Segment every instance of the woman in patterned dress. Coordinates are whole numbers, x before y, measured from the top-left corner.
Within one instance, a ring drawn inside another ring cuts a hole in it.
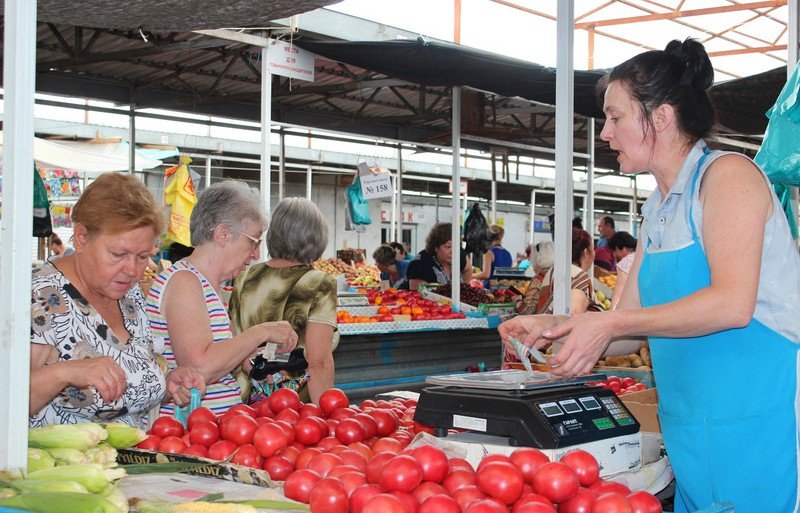
[[[128,174],[110,173],[101,176],[88,186],[72,210],[74,226],[74,252],[47,263],[33,276],[31,313],[32,323],[31,338],[30,425],[37,426],[54,423],[71,424],[81,422],[117,420],[137,426],[150,408],[166,399],[186,405],[191,387],[204,391],[205,385],[198,372],[182,366],[166,373],[158,364],[144,307],[144,299],[138,284],[148,263],[150,250],[163,227],[163,217],[151,194],[140,180]]]
[[[202,403],[218,414],[241,402],[241,390],[232,373],[245,360],[256,353],[264,343],[273,342],[280,344],[278,352],[289,352],[296,346],[298,337],[287,321],[259,323],[233,337],[227,310],[220,293],[223,282],[231,281],[259,256],[259,248],[266,223],[257,190],[241,182],[225,181],[214,184],[201,192],[190,218],[191,243],[196,248],[189,257],[176,263],[156,277],[148,296],[147,311],[153,332],[170,366],[189,365],[199,370],[208,386]],[[172,405],[164,405],[161,413],[172,414]]]

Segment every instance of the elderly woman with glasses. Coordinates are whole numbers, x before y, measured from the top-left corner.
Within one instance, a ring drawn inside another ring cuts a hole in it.
[[[255,353],[261,345],[271,341],[280,345],[278,352],[289,352],[297,345],[297,335],[288,322],[282,320],[255,324],[233,337],[226,306],[220,296],[222,283],[235,279],[259,254],[259,248],[266,223],[257,191],[241,182],[225,181],[213,185],[202,191],[190,217],[191,242],[195,249],[189,257],[176,263],[157,277],[148,296],[147,309],[154,335],[162,340],[163,352],[170,365],[189,365],[197,369],[206,380],[207,386],[203,404],[218,414],[241,402],[241,389],[231,373],[246,359]],[[172,414],[171,404],[162,408],[162,413]]]
[[[295,388],[303,400],[317,402],[321,394],[334,385],[334,359],[332,353],[338,342],[336,314],[337,303],[335,278],[309,265],[321,257],[327,245],[329,228],[323,215],[314,204],[303,198],[286,198],[279,203],[274,210],[267,237],[270,260],[252,266],[236,280],[230,304],[231,317],[237,329],[246,331],[262,322],[288,320],[299,335],[299,346],[303,348],[306,362],[300,362],[299,368],[289,368],[262,376],[256,376],[251,372],[256,390],[266,393],[278,387]]]

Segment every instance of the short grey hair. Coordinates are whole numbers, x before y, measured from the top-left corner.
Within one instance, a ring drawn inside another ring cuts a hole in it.
[[[323,215],[314,203],[304,198],[295,197],[284,199],[278,203],[272,215],[267,235],[267,246],[270,257],[277,258],[309,264],[320,258],[328,244],[328,225]]]
[[[553,267],[554,263],[554,243],[550,241],[544,241],[535,245],[534,250],[535,255],[532,261],[535,268],[542,269],[547,269]]]
[[[248,220],[260,225],[263,229],[266,225],[266,217],[263,210],[258,190],[242,182],[231,180],[226,180],[211,185],[200,192],[197,203],[192,211],[190,219],[190,237],[192,246],[196,247],[213,240],[213,230],[222,223],[237,232],[241,232],[245,228],[244,223]],[[236,232],[235,237],[241,235]]]

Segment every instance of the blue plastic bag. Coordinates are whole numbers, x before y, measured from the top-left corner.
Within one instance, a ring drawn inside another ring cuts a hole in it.
[[[800,67],[796,67],[773,106],[766,114],[769,121],[762,144],[754,159],[757,164],[765,171],[773,185],[778,183],[795,186],[800,186],[800,102],[798,96],[800,83]]]
[[[371,219],[369,215],[368,202],[363,196],[361,189],[360,180],[357,175],[353,183],[347,187],[347,194],[348,194],[352,218],[352,222],[356,224],[367,225],[372,223]]]

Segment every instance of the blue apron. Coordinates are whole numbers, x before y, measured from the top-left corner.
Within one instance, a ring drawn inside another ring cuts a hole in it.
[[[795,407],[797,393],[798,347],[793,342],[754,319],[745,327],[692,338],[649,338],[654,371],[659,394],[659,414],[665,446],[676,477],[675,513],[696,511],[715,502],[732,501],[737,513],[787,513],[797,511],[798,437]],[[692,244],[679,249],[660,251],[651,248],[649,239],[642,242],[646,248],[638,279],[642,307],[655,306],[679,300],[711,284],[710,271],[704,251],[698,239],[690,206],[689,217],[692,233]],[[691,206],[702,165],[709,153],[705,153],[693,170]]]

